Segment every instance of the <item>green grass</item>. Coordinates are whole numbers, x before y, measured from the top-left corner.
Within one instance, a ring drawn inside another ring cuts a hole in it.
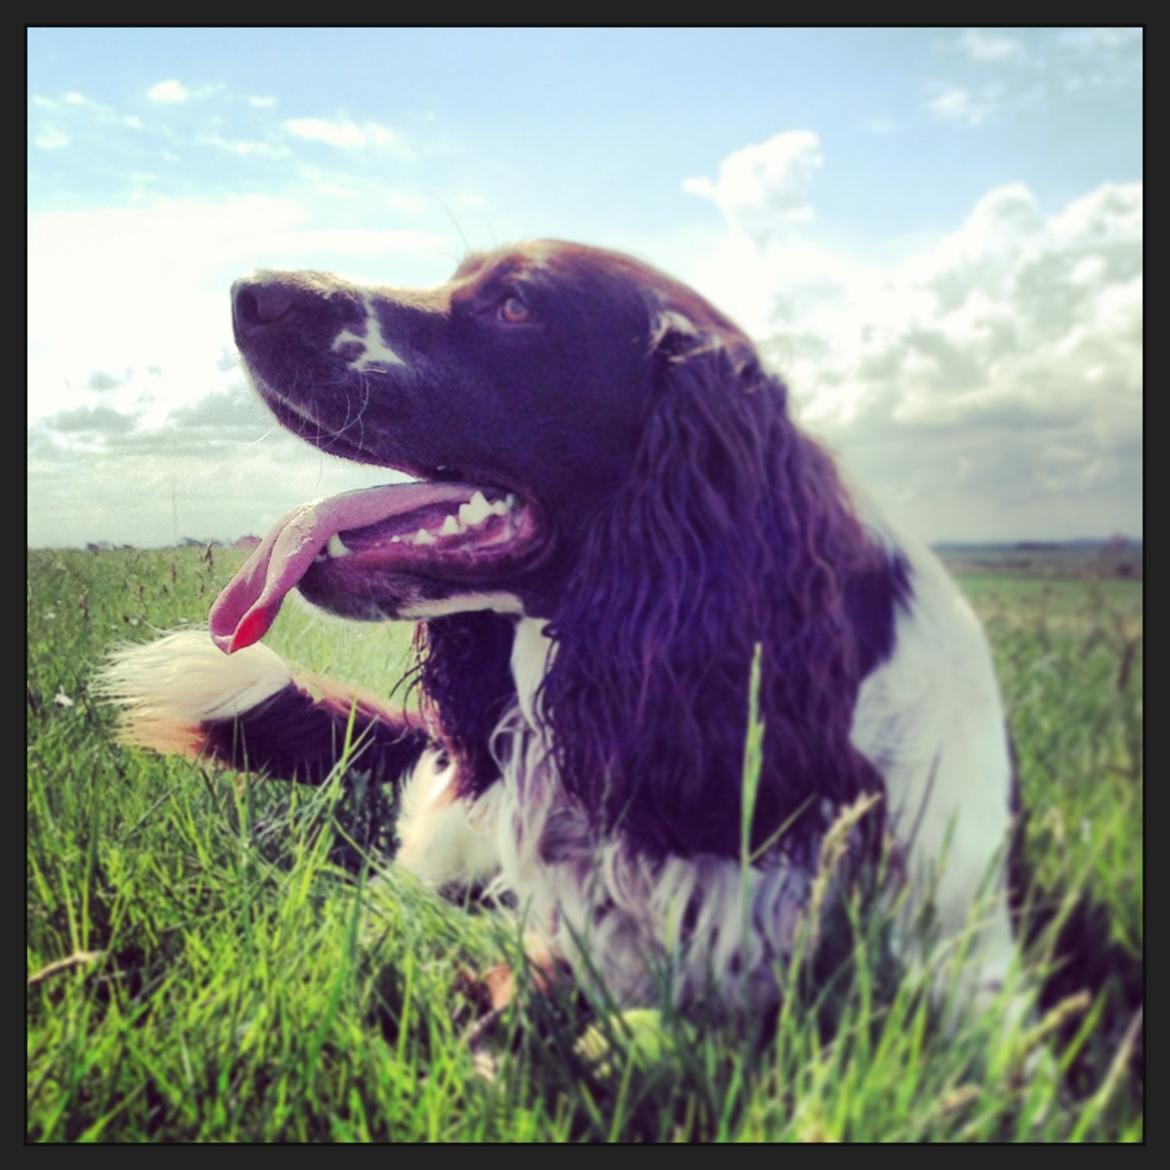
[[[830,944],[786,975],[790,991],[776,1019],[733,1023],[679,1017],[667,1009],[622,1015],[566,986],[547,997],[525,989],[501,1022],[488,1077],[463,1038],[477,1011],[467,974],[517,954],[516,932],[502,915],[448,905],[384,864],[357,868],[339,835],[360,822],[339,783],[316,790],[244,779],[114,745],[111,715],[88,692],[93,669],[112,645],[201,619],[243,554],[183,552],[31,552],[28,577],[27,1134],[30,1141],[507,1140],[1138,1140],[1144,1135],[1136,1019],[1124,987],[1142,953],[1141,584],[1041,581],[980,575],[964,582],[987,624],[1016,735],[1025,799],[1032,810],[1027,856],[1050,900],[1089,895],[1105,970],[1098,999],[1013,1026],[994,1011],[945,1035],[923,990],[925,975],[900,972],[883,946],[884,920],[853,896],[835,917]],[[268,642],[297,661],[383,690],[406,659],[409,629],[324,622],[288,605]]]

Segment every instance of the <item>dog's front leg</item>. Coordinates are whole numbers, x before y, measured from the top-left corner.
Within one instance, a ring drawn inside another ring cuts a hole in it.
[[[381,780],[395,780],[413,766],[431,743],[421,719],[364,691],[317,676],[292,666],[259,643],[229,656],[217,649],[205,632],[186,631],[117,652],[99,675],[95,690],[122,710],[119,738],[127,744],[203,760],[238,770],[263,771],[272,776],[312,784],[322,783],[342,759],[369,770]]]
[[[448,750],[434,745],[420,756],[401,792],[396,832],[399,842],[396,864],[436,889],[490,882],[500,868],[497,839],[498,806],[502,795],[502,785],[498,780],[478,797],[461,795],[458,774],[459,763]]]

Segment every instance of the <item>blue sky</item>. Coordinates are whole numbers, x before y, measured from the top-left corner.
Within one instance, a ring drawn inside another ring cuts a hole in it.
[[[29,544],[54,545],[105,539],[148,545],[172,541],[176,509],[181,535],[229,537],[261,530],[301,499],[371,482],[369,477],[275,433],[234,362],[226,291],[232,279],[260,267],[325,268],[383,284],[432,284],[446,279],[463,251],[546,234],[629,250],[689,281],[742,322],[789,381],[803,417],[902,526],[928,539],[1059,537],[1141,531],[1141,34],[1132,30],[215,30],[60,29],[29,32]]]

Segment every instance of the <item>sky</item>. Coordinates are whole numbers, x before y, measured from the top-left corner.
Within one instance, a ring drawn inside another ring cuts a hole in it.
[[[391,478],[329,457],[278,429],[247,386],[232,344],[228,286],[258,268],[330,270],[365,282],[421,287],[445,282],[465,253],[537,236],[572,239],[631,252],[689,282],[746,328],[790,387],[800,424],[819,437],[899,528],[927,541],[1054,539],[1142,533],[1142,32],[1130,29],[659,30],[89,29],[28,30],[28,546],[42,548],[108,541],[145,547],[262,532],[296,503]]]

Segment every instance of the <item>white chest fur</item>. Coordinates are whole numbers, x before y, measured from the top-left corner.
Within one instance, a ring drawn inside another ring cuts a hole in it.
[[[536,708],[537,704],[537,691],[549,665],[554,644],[546,633],[547,621],[541,618],[523,617],[517,624],[511,659],[511,668],[518,695],[521,710],[527,723],[534,728],[538,725]]]

